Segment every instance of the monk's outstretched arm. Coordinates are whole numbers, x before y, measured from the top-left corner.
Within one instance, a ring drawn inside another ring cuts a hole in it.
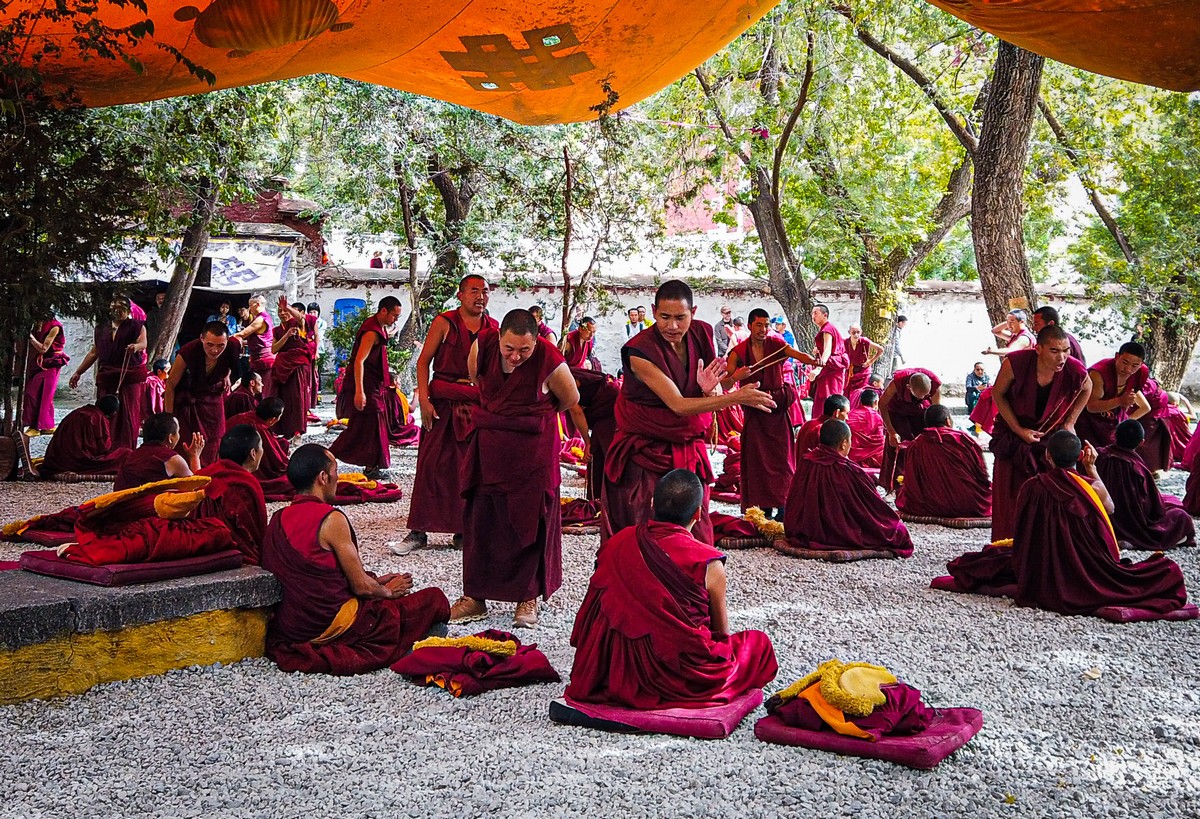
[[[345,514],[340,511],[334,511],[327,516],[321,526],[319,534],[320,544],[322,548],[333,552],[339,567],[348,580],[352,592],[358,598],[374,598],[389,599],[400,596],[368,573],[363,566]]]
[[[426,429],[432,428],[433,423],[438,417],[430,398],[429,390],[431,364],[446,336],[448,322],[439,315],[432,321],[417,360],[416,370],[417,388],[417,399],[421,414],[422,427]]]
[[[163,407],[165,412],[174,413],[174,405],[176,389],[187,370],[187,365],[182,356],[177,355],[172,365],[167,378],[164,383]]]
[[[629,356],[632,375],[640,380],[655,393],[671,411],[680,416],[691,416],[719,410],[734,405],[740,405],[766,411],[775,408],[775,403],[769,394],[757,389],[755,385],[750,385],[717,395],[689,398],[682,396],[677,385],[651,361],[637,356]]]
[[[727,577],[723,560],[713,560],[707,566],[705,578],[706,587],[709,597],[710,629],[714,637],[722,638],[730,636],[730,628],[726,601]]]
[[[1061,428],[1073,433],[1076,421],[1088,402],[1093,386],[1090,380],[1084,382],[1081,387],[1081,391],[1068,411],[1062,423]]]
[[[567,364],[563,362],[557,366],[546,379],[546,389],[555,396],[558,402],[557,408],[560,413],[578,405],[579,397],[578,388]]]
[[[252,322],[232,336],[243,340],[251,336],[264,332],[265,328],[265,323],[261,315],[255,317]]]
[[[87,372],[95,362],[98,356],[96,347],[93,345],[80,363],[76,370],[69,379],[69,387],[72,389],[76,388],[83,373]]]

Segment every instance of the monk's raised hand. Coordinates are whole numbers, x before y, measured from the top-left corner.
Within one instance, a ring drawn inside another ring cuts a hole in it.
[[[749,376],[752,372],[750,367],[744,366],[735,370],[730,377],[735,381],[740,381]]]
[[[199,433],[193,433],[190,444],[184,446],[184,449],[190,454],[198,454],[204,449],[205,443],[204,437]]]
[[[439,418],[435,408],[431,401],[426,398],[420,397],[418,401],[421,413],[421,423],[423,428],[427,430],[431,429],[435,420]]]
[[[1090,442],[1084,442],[1079,459],[1079,463],[1084,467],[1088,469],[1094,467],[1098,454],[1096,450]]]
[[[768,413],[776,407],[776,403],[769,393],[758,389],[758,381],[738,388],[731,393],[737,397],[737,402],[745,407],[751,407]]]
[[[698,365],[697,379],[700,387],[704,394],[712,394],[720,383],[727,371],[728,367],[726,360],[722,358],[717,358],[704,367],[701,361]]]

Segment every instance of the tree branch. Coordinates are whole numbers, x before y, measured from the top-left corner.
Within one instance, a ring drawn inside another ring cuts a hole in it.
[[[740,159],[747,166],[751,165],[751,158],[744,150],[736,139],[716,98],[715,93],[709,80],[705,75],[702,67],[697,67],[693,72],[700,84],[707,100],[710,102],[722,131]]]
[[[787,121],[779,139],[775,152],[771,180],[771,191],[776,203],[780,201],[779,191],[782,160],[788,143],[800,114],[808,101],[810,87],[814,72],[814,61],[813,54],[815,46],[815,32],[810,29],[807,33],[807,50],[804,74],[797,101]]]
[[[897,247],[889,255],[887,265],[896,272],[898,280],[905,281],[912,272],[944,239],[953,227],[970,213],[973,170],[972,160],[968,154],[951,174],[945,192],[931,216],[934,225],[927,235],[909,248]]]

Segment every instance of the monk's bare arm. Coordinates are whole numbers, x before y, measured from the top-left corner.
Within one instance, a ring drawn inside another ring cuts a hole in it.
[[[832,353],[832,336],[828,333],[822,333],[822,345],[819,351],[819,356],[815,362],[811,362],[814,366],[824,367]]]
[[[367,357],[373,349],[377,341],[376,334],[368,333],[363,336],[353,363],[355,378],[355,394],[354,403],[357,410],[364,410],[366,405],[365,389],[363,384],[364,374],[364,364]]]
[[[321,547],[333,552],[341,570],[348,580],[352,592],[358,598],[377,598],[388,599],[399,596],[366,572],[353,539],[347,518],[341,511],[334,511],[327,516],[321,525],[319,537]]]
[[[297,333],[297,328],[293,327],[288,327],[277,339],[273,340],[271,348],[272,354],[278,354],[282,349],[289,339]]]
[[[468,354],[467,363],[468,377],[473,383],[478,381],[478,341],[473,342]]]
[[[870,339],[863,336],[861,340],[868,344],[868,357],[865,366],[869,367],[875,363],[882,355],[885,351],[885,348]]]
[[[305,319],[305,313],[296,310],[288,303],[285,297],[280,297],[278,305],[279,313],[281,321],[286,322],[289,318],[303,323]]]
[[[1193,407],[1188,399],[1181,393],[1174,393],[1177,399],[1177,406],[1185,412],[1187,416],[1192,417],[1195,415]]]
[[[931,404],[941,404],[941,400],[940,385],[935,389],[933,390],[929,397],[930,397]]]
[[[30,334],[29,339],[30,344],[39,354],[43,354],[49,350],[53,342],[58,335],[59,331],[59,327],[52,327],[45,338],[44,342],[40,342]]]
[[[553,394],[558,401],[557,410],[561,412],[578,406],[579,396],[578,388],[568,366],[565,362],[558,365],[546,379],[546,386],[549,392]]]
[[[585,410],[577,403],[567,409],[571,419],[580,435],[584,443],[584,461],[590,459],[591,445],[591,432],[587,420]]]
[[[139,333],[138,339],[133,343],[127,346],[127,350],[133,352],[139,352],[144,351],[147,347],[147,334],[146,329],[143,325]]]
[[[896,435],[890,417],[889,406],[897,391],[897,382],[893,380],[884,391],[877,403],[878,410],[885,427],[889,441],[895,442]]]
[[[715,637],[727,637],[730,633],[726,596],[727,584],[727,577],[724,562],[720,560],[713,560],[707,566],[705,578],[705,583],[709,598],[710,629]]]
[[[749,366],[745,367],[746,372],[742,373],[738,372],[740,360],[735,349],[730,349],[726,356],[727,366],[727,372],[725,376],[720,382],[722,389],[726,391],[730,390],[740,378],[748,377],[749,373]]]
[[[1089,371],[1088,375],[1091,387],[1089,400],[1086,405],[1087,411],[1094,413],[1108,412],[1117,409],[1122,406],[1132,406],[1137,402],[1129,392],[1123,392],[1109,399],[1103,398],[1104,389],[1103,380],[1100,374],[1095,371]]]
[[[93,345],[69,380],[69,387],[72,389],[76,388],[83,373],[87,372],[95,362],[98,356],[96,347]]]
[[[653,391],[671,411],[680,416],[691,416],[715,411],[738,404],[768,411],[775,406],[769,394],[750,386],[712,396],[689,398],[682,396],[677,385],[652,362],[637,356],[630,356],[631,373]]]
[[[1106,511],[1110,514],[1115,513],[1115,505],[1107,489],[1099,475],[1095,465],[1098,453],[1094,447],[1089,442],[1084,444],[1077,466],[1078,471],[1090,479],[1093,490],[1095,491]]]
[[[1137,392],[1133,394],[1136,402],[1135,407],[1129,417],[1134,420],[1140,419],[1152,411],[1150,406],[1143,393]]]
[[[177,387],[187,370],[187,366],[181,356],[177,355],[172,365],[167,378],[164,383],[164,388],[163,407],[165,412],[174,413],[174,408],[175,392]]]
[[[192,475],[199,471],[201,467],[199,461],[199,449],[193,454],[189,449],[189,460],[185,460],[182,456],[177,454],[168,459],[164,464],[168,477],[172,478],[187,477]]]
[[[445,338],[449,323],[439,315],[432,321],[421,350],[418,356],[416,368],[417,390],[417,398],[421,413],[422,428],[430,429],[437,416],[435,409],[431,402],[429,392],[431,364]]]
[[[1071,406],[1066,415],[1062,424],[1062,428],[1068,431],[1074,432],[1075,424],[1079,416],[1089,401],[1089,397],[1092,391],[1092,384],[1090,380],[1084,382],[1081,387],[1081,391]]]
[[[254,335],[260,334],[265,331],[265,322],[261,315],[254,318],[252,322],[244,328],[234,334],[234,337],[244,340]]]

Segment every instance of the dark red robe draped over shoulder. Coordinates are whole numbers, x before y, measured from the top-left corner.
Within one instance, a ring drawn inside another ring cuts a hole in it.
[[[991,484],[982,449],[972,436],[964,432],[946,427],[927,428],[908,445],[905,456],[904,479],[896,494],[896,507],[910,515],[953,518],[974,518],[989,517],[992,511]]]
[[[1132,548],[1153,551],[1168,549],[1182,545],[1194,545],[1194,523],[1189,513],[1179,506],[1177,500],[1165,502],[1150,470],[1136,453],[1121,448],[1115,445],[1103,449],[1096,461],[1096,470],[1112,498],[1115,510],[1111,518],[1118,540],[1127,541]]]
[[[233,416],[252,411],[258,406],[259,398],[251,392],[248,385],[241,385],[226,396],[224,402],[227,426],[231,425],[228,421]]]
[[[852,346],[848,338],[844,342],[848,363],[845,392],[847,396],[866,388],[871,372],[866,363],[870,357],[871,343],[867,337],[860,336],[857,346]]]
[[[825,398],[832,395],[846,393],[845,381],[849,365],[849,358],[846,352],[844,340],[839,330],[831,321],[828,321],[817,330],[814,341],[818,359],[823,349],[824,341],[821,335],[828,335],[832,341],[830,356],[818,375],[813,379],[810,390],[814,413],[823,408]]]
[[[569,367],[580,367],[590,358],[594,345],[594,337],[583,342],[579,328],[571,331],[567,334],[566,341],[569,346],[569,351],[565,356]]]
[[[1087,375],[1083,365],[1069,357],[1063,369],[1054,375],[1044,406],[1038,413],[1037,350],[1022,350],[1007,355],[1007,361],[1013,372],[1013,380],[1005,397],[1023,428],[1050,430],[1052,422],[1061,424],[1079,394]],[[1012,430],[1002,415],[997,415],[989,449],[995,455],[992,480],[992,542],[1013,537],[1017,495],[1025,481],[1048,468],[1043,459],[1044,446],[1025,444]]]
[[[94,405],[86,405],[71,412],[64,418],[51,438],[39,470],[46,477],[68,472],[81,474],[114,475],[130,451],[127,447],[115,447],[111,439],[109,419]]]
[[[583,410],[590,432],[590,449],[591,459],[587,466],[588,499],[599,501],[602,494],[606,456],[616,433],[615,405],[620,393],[620,387],[611,376],[582,368],[571,368],[580,396],[579,405]]]
[[[896,385],[896,390],[888,402],[887,411],[893,429],[900,437],[901,441],[912,441],[924,430],[924,412],[932,403],[931,396],[940,389],[943,382],[929,369],[913,367],[894,372],[892,383]],[[904,449],[897,449],[885,436],[885,444],[879,480],[880,485],[889,492],[895,490],[895,477],[904,473]],[[909,382],[914,374],[924,374],[930,381],[930,392],[925,398],[918,400],[911,393]]]
[[[708,457],[705,436],[713,421],[711,412],[687,417],[677,415],[647,386],[634,375],[630,362],[631,357],[643,358],[655,366],[674,382],[684,398],[702,397],[703,393],[697,379],[698,365],[706,365],[716,358],[711,325],[693,319],[683,341],[686,353],[682,361],[653,325],[627,341],[622,350],[624,379],[616,405],[617,431],[605,463],[605,483],[602,500],[603,512],[602,540],[622,529],[648,520],[654,488],[659,478],[677,467],[696,471],[705,488],[701,519],[693,530],[697,539],[712,544],[713,538],[709,510],[710,487],[715,477]]]
[[[425,532],[461,533],[465,506],[459,482],[468,448],[468,441],[472,428],[472,409],[479,401],[478,388],[469,383],[467,359],[477,335],[468,328],[461,315],[461,308],[440,314],[433,322],[444,321],[448,325],[445,338],[434,356],[429,398],[438,416],[430,428],[426,419],[422,419],[422,429],[408,523],[409,529]],[[499,324],[486,314],[481,320],[481,329],[499,330]]]
[[[743,341],[732,350],[741,366],[751,367],[774,356],[774,361],[740,382],[743,386],[757,383],[759,389],[769,393],[777,405],[769,413],[754,409],[744,410],[741,455],[741,507],[743,511],[751,507],[769,508],[780,507],[786,502],[795,468],[795,452],[792,444],[791,405],[799,400],[793,386],[784,381],[783,367],[792,361],[779,353],[788,346],[781,338],[768,337],[763,341],[761,357],[754,353],[752,340]]]
[[[545,339],[537,338],[533,355],[509,374],[502,371],[498,332],[490,329],[479,333],[476,373],[481,403],[472,410],[474,429],[463,465],[462,484],[465,504],[463,539],[463,593],[476,599],[518,602],[549,597],[561,586],[562,574],[557,415],[557,398],[541,388],[550,374],[565,361],[560,352]]]
[[[316,338],[316,317],[306,314],[302,322],[292,318],[279,326],[284,332],[294,327],[298,331],[286,340],[273,360],[271,370],[272,376],[270,397],[280,398],[284,403],[284,412],[276,426],[280,435],[291,438],[306,431],[312,398],[314,355],[310,340]]]
[[[123,321],[114,331],[110,322],[102,321],[95,330],[94,343],[97,353],[95,377],[98,398],[107,395],[117,395],[121,406],[112,422],[111,431],[113,446],[132,449],[137,445],[147,401],[147,359],[145,350],[132,353],[127,352],[128,345],[137,343],[145,322],[131,317]]]
[[[820,429],[824,422],[829,420],[829,416],[822,414],[803,424],[797,432],[794,449],[796,463],[819,445]]]
[[[229,459],[220,459],[200,470],[199,474],[213,478],[205,490],[205,498],[195,511],[194,516],[221,519],[230,530],[235,545],[242,554],[245,562],[250,565],[259,565],[267,526],[267,515],[263,491],[257,479],[241,465]]]
[[[117,491],[138,487],[148,483],[163,481],[169,477],[165,465],[167,461],[178,454],[174,449],[158,443],[145,443],[125,456],[116,474],[113,489]]]
[[[252,426],[259,434],[262,441],[264,453],[258,469],[254,474],[261,483],[275,479],[285,479],[289,458],[289,445],[274,433],[274,426],[268,426],[266,422],[259,418],[255,412],[251,411],[229,418],[226,426],[231,427],[244,424]]]
[[[337,402],[338,418],[349,418],[347,427],[330,446],[330,451],[342,462],[372,468],[387,468],[391,463],[387,424],[385,392],[391,385],[387,356],[388,331],[380,323],[377,316],[373,315],[365,320],[360,327],[351,351],[345,377]],[[354,364],[360,346],[367,335],[375,336],[375,345],[363,363],[363,389],[365,400],[364,409],[360,410],[355,406],[356,376]]]
[[[318,640],[332,625],[340,610],[355,596],[333,553],[320,547],[319,531],[327,515],[343,513],[311,496],[302,496],[272,517],[262,549],[262,567],[273,573],[282,585],[283,597],[268,627],[266,653],[282,670],[347,675],[365,673],[389,666],[410,650],[414,642],[426,635],[433,625],[449,619],[449,602],[438,588],[425,589],[396,599],[360,599],[353,624],[332,639]]]
[[[848,458],[863,468],[880,468],[882,464],[886,433],[886,429],[878,411],[872,407],[864,407],[860,405],[849,412],[847,422],[852,432],[851,449]]]
[[[1116,427],[1130,416],[1130,411],[1124,407],[1097,413],[1090,412],[1085,407],[1081,412],[1075,427],[1077,435],[1083,440],[1090,442],[1098,450],[1113,444],[1115,440]],[[1091,399],[1098,398],[1108,400],[1115,398],[1120,393],[1141,392],[1149,379],[1149,369],[1144,363],[1125,383],[1119,390],[1115,357],[1095,363],[1087,372],[1099,374],[1102,382],[1103,392],[1101,396],[1092,395]]]
[[[677,525],[652,521],[621,530],[600,547],[594,572],[571,634],[571,644],[576,650],[567,699],[636,709],[695,708],[723,705],[775,679],[778,668],[769,636],[760,631],[741,631],[722,639],[712,634],[705,578],[709,562],[725,559],[722,553],[696,540],[686,529]]]
[[[179,453],[184,454],[183,446],[190,444],[193,433],[199,433],[205,437],[205,445],[200,457],[201,465],[207,465],[217,460],[221,440],[226,428],[224,401],[231,373],[236,371],[243,346],[239,339],[231,338],[211,371],[207,371],[207,357],[200,339],[193,340],[179,348],[178,355],[186,365],[186,370],[176,387],[173,413],[179,421],[180,433]]]
[[[57,333],[47,352],[39,354],[30,348],[27,363],[22,422],[24,426],[39,430],[50,430],[55,427],[54,398],[61,370],[71,360],[64,351],[65,337],[61,323],[54,318],[43,321],[32,334],[40,343],[44,343],[51,330],[57,328]]]

